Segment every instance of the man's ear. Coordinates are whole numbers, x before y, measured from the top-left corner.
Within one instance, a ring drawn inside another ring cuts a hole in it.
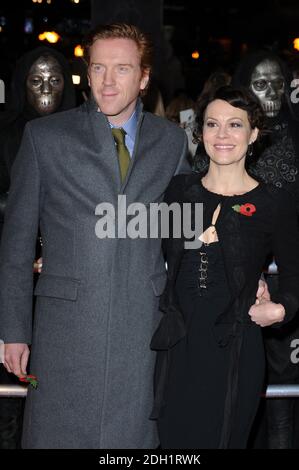
[[[149,82],[150,76],[150,69],[145,69],[143,70],[142,71],[142,76],[140,86],[140,91],[145,90]]]

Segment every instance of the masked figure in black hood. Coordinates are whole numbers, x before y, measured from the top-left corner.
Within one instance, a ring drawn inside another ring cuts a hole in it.
[[[10,97],[7,104],[7,110],[2,115],[0,119],[0,151],[1,167],[5,173],[0,175],[0,189],[1,193],[9,189],[9,174],[20,144],[25,124],[32,119],[56,112],[67,110],[75,107],[75,92],[72,80],[71,72],[66,58],[58,52],[52,49],[45,47],[40,47],[25,54],[18,60],[12,81],[10,92]]]
[[[249,55],[242,60],[233,78],[233,85],[248,87],[259,99],[267,117],[266,127],[269,131],[264,147],[259,154],[257,160],[252,159],[249,170],[253,177],[279,187],[283,187],[294,195],[299,216],[299,106],[292,97],[296,91],[292,86],[292,75],[282,60],[271,51],[259,51]],[[286,384],[299,383],[299,370],[297,365],[291,362],[292,340],[299,337],[299,319],[295,319],[279,331],[266,330],[264,334],[268,361],[268,382],[274,384]],[[291,448],[292,444],[295,400],[290,399],[267,400],[268,442],[269,448]],[[268,276],[269,289],[273,291],[277,288],[278,275]]]
[[[12,81],[9,100],[7,104],[7,109],[0,118],[0,238],[7,191],[9,190],[11,169],[20,145],[25,125],[29,120],[75,107],[75,93],[70,69],[67,61],[63,55],[56,51],[46,47],[40,47],[25,54],[18,60]],[[1,398],[0,403],[0,448],[15,448],[19,446],[21,427],[23,400],[19,398]],[[7,373],[1,363],[0,374],[0,383],[18,383],[13,375]]]

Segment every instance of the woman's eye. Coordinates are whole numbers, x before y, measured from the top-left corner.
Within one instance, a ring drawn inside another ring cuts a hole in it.
[[[232,122],[231,125],[231,127],[235,128],[239,128],[242,127],[242,124],[237,122]]]
[[[206,123],[206,126],[211,128],[216,126],[216,124],[217,123],[213,122],[210,121]]]

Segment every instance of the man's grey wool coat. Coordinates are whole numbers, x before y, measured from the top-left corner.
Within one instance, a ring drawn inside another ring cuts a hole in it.
[[[116,148],[108,121],[91,100],[78,108],[32,121],[26,127],[21,147],[14,166],[1,246],[0,263],[0,337],[6,343],[32,343],[30,373],[37,376],[39,383],[37,390],[29,387],[26,402],[22,446],[28,448],[155,448],[158,444],[155,421],[149,420],[153,399],[152,379],[155,355],[150,349],[150,339],[159,322],[158,300],[166,281],[165,268],[159,239],[141,238],[97,238],[95,227],[100,218],[95,209],[100,202],[111,203],[117,209],[118,194],[127,195],[127,204],[160,202],[170,180],[175,173],[182,172],[187,149],[185,133],[174,124],[146,112],[140,112],[133,156],[126,180],[121,184]],[[32,333],[32,270],[38,226],[40,226],[43,243],[43,269],[35,288],[36,304]]]

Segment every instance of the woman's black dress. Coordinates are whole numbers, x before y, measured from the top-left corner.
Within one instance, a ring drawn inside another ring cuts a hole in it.
[[[200,249],[186,251],[182,260],[176,283],[176,290],[180,307],[186,325],[187,335],[172,350],[169,368],[169,373],[164,406],[158,421],[160,440],[162,448],[213,448],[219,448],[221,435],[227,387],[228,371],[230,360],[230,346],[219,347],[213,332],[216,319],[226,308],[230,300],[230,290],[227,282],[220,243],[216,242],[208,245],[203,244]],[[256,334],[256,324],[246,327],[241,353],[238,390],[243,402],[238,402],[234,410],[234,422],[230,444],[231,448],[245,448],[256,410],[264,372],[262,336]]]

